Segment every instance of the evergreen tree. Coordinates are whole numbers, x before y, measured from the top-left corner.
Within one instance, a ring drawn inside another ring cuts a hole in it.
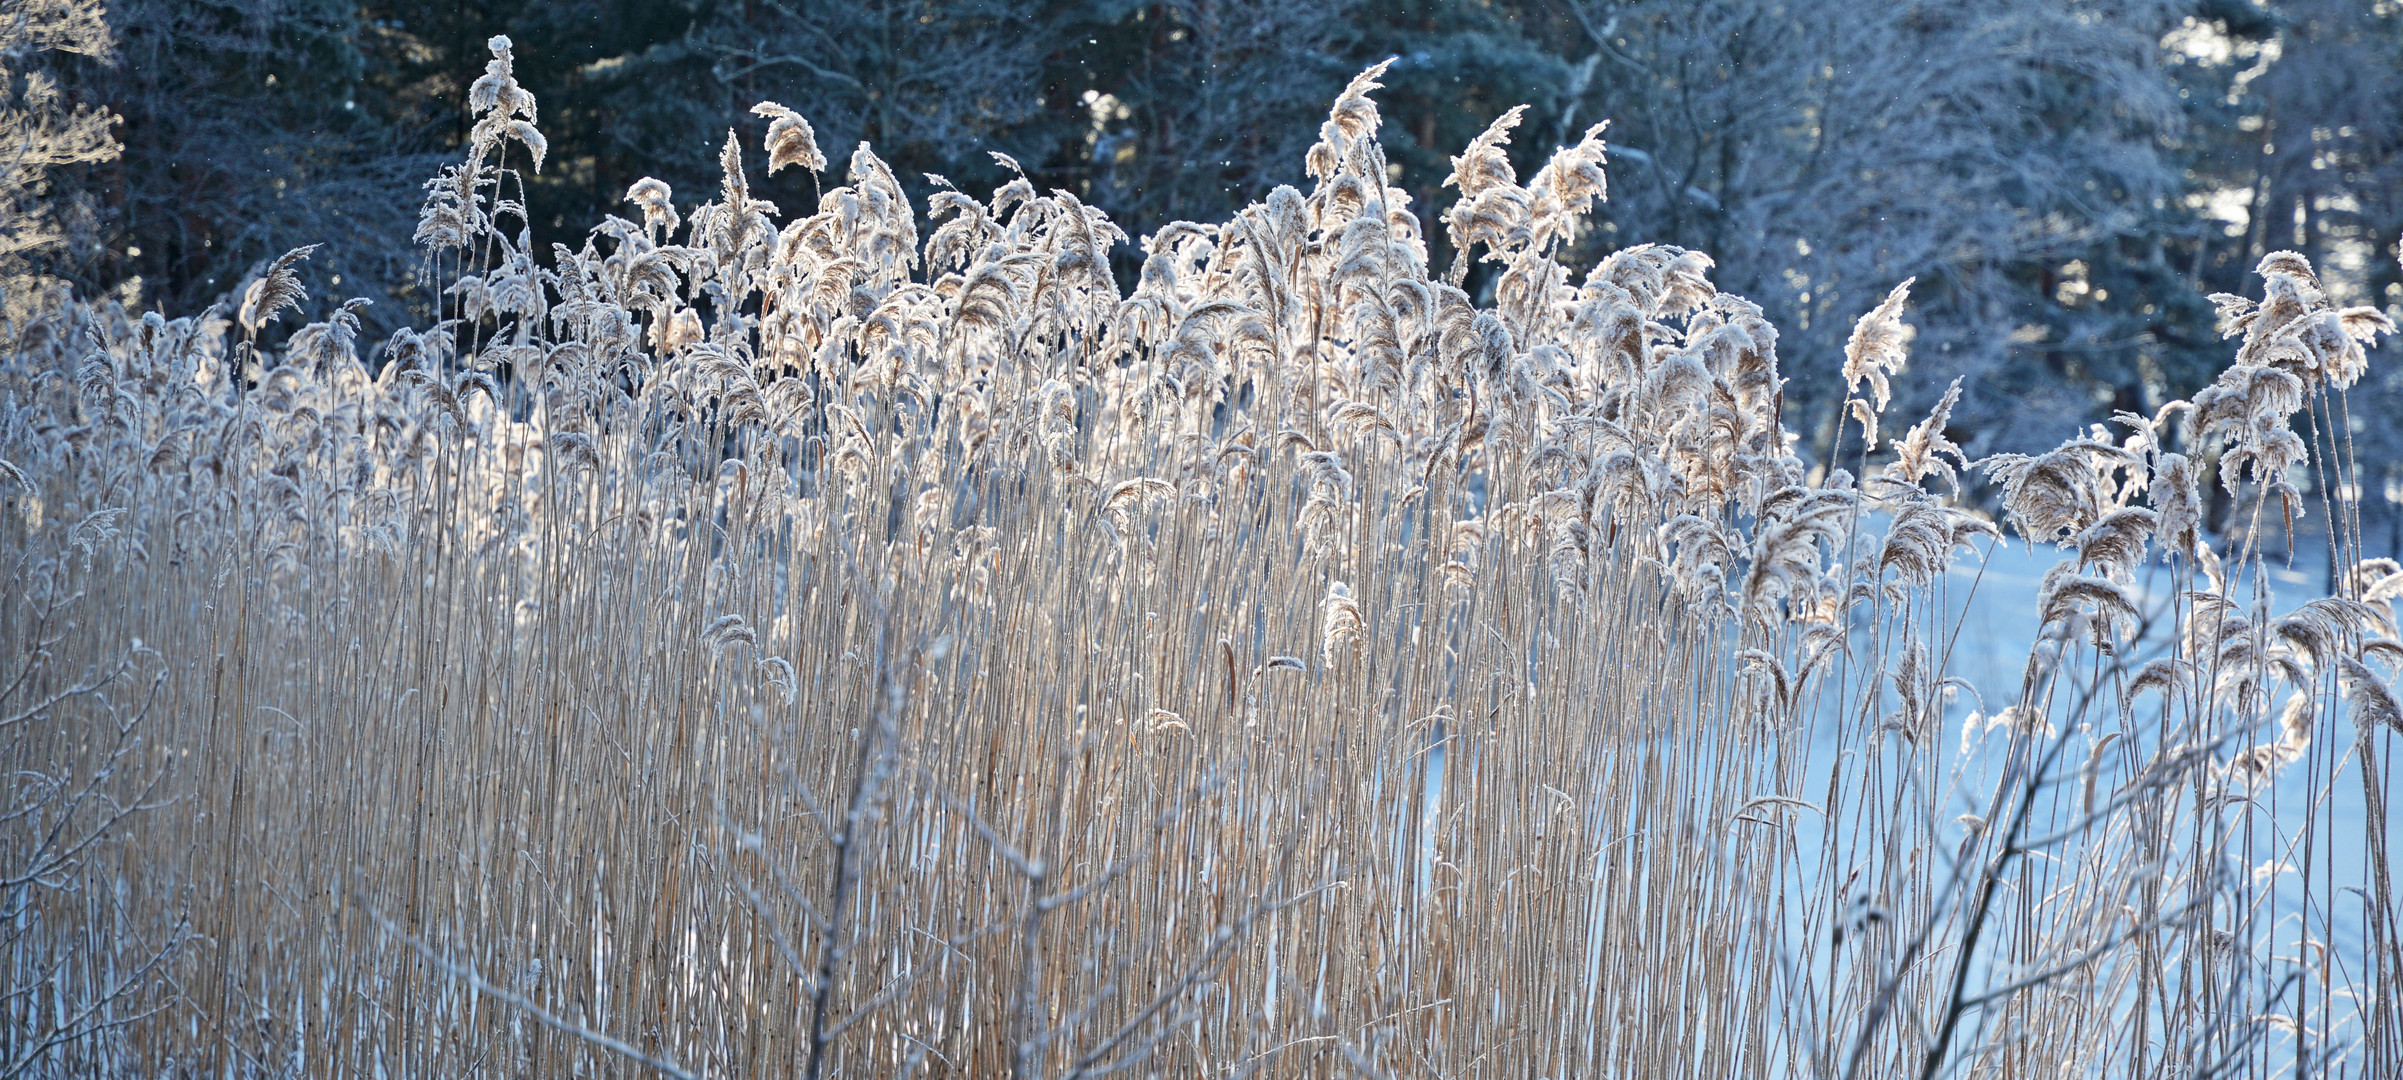
[[[96,9],[63,0],[32,0],[0,9],[0,297],[0,341],[13,339],[14,326],[53,291],[57,280],[45,272],[68,266],[97,247],[91,194],[54,185],[54,174],[73,167],[114,161],[120,148],[109,131],[115,117],[62,89],[56,70],[61,59],[79,56],[98,63],[114,62],[113,42]]]

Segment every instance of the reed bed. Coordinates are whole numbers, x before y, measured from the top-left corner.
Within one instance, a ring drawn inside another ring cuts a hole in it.
[[[506,39],[495,39],[467,159],[430,183],[422,230],[444,317],[363,351],[350,305],[262,350],[267,325],[308,304],[289,254],[204,315],[173,319],[87,304],[15,330],[0,384],[7,592],[0,633],[0,737],[8,773],[0,1075],[1820,1077],[2403,1073],[2390,853],[2397,566],[2362,558],[2345,490],[2345,398],[2385,320],[2330,308],[2298,256],[2270,257],[2261,301],[2222,298],[2236,362],[2209,391],[2042,454],[1978,461],[2024,542],[2062,544],[2019,682],[1978,687],[1947,674],[1977,560],[2005,539],[1960,497],[1971,466],[1934,416],[1886,419],[1889,378],[1908,360],[1907,282],[1853,334],[1851,420],[1835,463],[1804,464],[1781,423],[1774,329],[1693,251],[1629,248],[1575,281],[1553,254],[1605,191],[1600,127],[1522,184],[1503,155],[1515,111],[1455,158],[1454,267],[1431,269],[1407,195],[1387,185],[1371,68],[1334,104],[1306,174],[1225,223],[1162,229],[1129,296],[1109,274],[1110,221],[1021,177],[984,200],[944,187],[922,218],[866,145],[811,212],[788,219],[752,194],[731,132],[721,191],[697,209],[646,179],[616,217],[542,266],[514,194],[545,148]],[[2326,523],[2340,594],[2277,607],[2261,549],[2301,514]],[[767,169],[827,170],[805,118],[767,102]],[[2201,492],[2222,480],[2240,502],[2237,528],[2204,530]],[[1493,264],[1490,303],[1463,292],[1469,258]]]

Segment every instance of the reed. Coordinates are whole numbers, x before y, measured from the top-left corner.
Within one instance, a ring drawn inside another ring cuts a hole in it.
[[[1781,423],[1775,328],[1688,250],[1628,248],[1576,279],[1553,255],[1605,191],[1600,126],[1522,185],[1504,154],[1515,111],[1456,157],[1446,226],[1464,262],[1437,273],[1377,142],[1376,66],[1338,98],[1295,187],[1218,224],[1176,223],[1145,239],[1140,284],[1120,295],[1104,215],[1020,177],[984,199],[944,187],[921,217],[866,145],[811,212],[789,218],[752,194],[731,132],[716,199],[686,211],[653,179],[580,243],[538,263],[514,165],[541,166],[537,109],[496,37],[467,158],[431,182],[421,229],[442,317],[361,357],[353,304],[261,350],[262,328],[307,301],[287,255],[220,308],[186,319],[75,305],[20,333],[0,375],[7,597],[0,627],[5,1075],[408,1076],[1963,1076],[2403,1073],[2386,805],[2394,755],[2397,566],[2360,559],[2344,401],[2384,318],[2330,308],[2298,256],[2264,261],[2264,300],[2222,299],[2236,362],[2209,391],[2040,455],[1965,460],[1940,409],[1881,443],[1888,379],[1908,362],[1907,282],[1852,337],[1852,417],[1835,463],[1806,465]],[[2046,579],[2020,678],[1983,686],[1951,673],[1978,563],[2005,540],[1959,491],[1972,468],[1992,479],[2017,533],[2075,553]],[[2278,607],[2261,541],[2316,512],[2341,566],[2339,595]],[[767,102],[769,169],[827,163],[800,114]],[[2198,488],[2216,478],[2241,499],[2240,529],[2202,531]],[[1490,304],[1463,292],[1469,258],[1494,265]]]

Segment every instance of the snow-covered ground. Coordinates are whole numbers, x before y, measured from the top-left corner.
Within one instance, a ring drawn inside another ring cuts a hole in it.
[[[2330,945],[2332,987],[2368,987],[2371,976],[2364,964],[2363,919],[2369,884],[2365,793],[2349,703],[2327,710],[2324,686],[2309,753],[2252,793],[2257,809],[2227,808],[2231,828],[2251,827],[2250,844],[2240,832],[2227,844],[2227,870],[2241,882],[2275,881],[2269,910],[2256,913],[2252,958],[2274,971],[2293,965],[2300,937]],[[2071,553],[2016,540],[1963,559],[1950,571],[1951,613],[1960,635],[1947,670],[1975,685],[1989,711],[2012,703],[2039,628],[2038,591],[2045,574]],[[2157,561],[2139,576],[2131,593],[2149,617],[2146,636],[2122,648],[2130,669],[2165,653],[2176,628],[2168,613],[2176,584],[2172,571]],[[2266,579],[2271,615],[2283,615],[2325,594],[2326,553],[2270,562]],[[1980,704],[1963,695],[1948,708],[1947,749],[1972,776],[1990,765],[1991,750],[1963,737],[1963,726]],[[2160,696],[2140,697],[2129,736],[2148,754],[2160,748]],[[2276,709],[2286,701],[2283,688],[2259,731],[2223,750],[2219,756],[2277,738]],[[2379,754],[2379,788],[2389,806],[2402,791],[2391,752]],[[2249,575],[2232,582],[2229,592],[2241,601],[2256,595]],[[2403,847],[2389,831],[2387,862],[2403,864]],[[2108,719],[2116,709],[2103,705],[2093,713]],[[2069,752],[2082,760],[2087,747],[2079,743]],[[2378,736],[2372,743],[2391,747],[2394,739]],[[1971,782],[1963,787],[1975,792],[1990,786]]]

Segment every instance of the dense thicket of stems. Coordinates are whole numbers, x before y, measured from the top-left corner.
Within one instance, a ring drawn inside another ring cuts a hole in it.
[[[638,1065],[674,1075],[2189,1075],[2254,1067],[2384,1076],[2403,1066],[2384,778],[2393,776],[2396,566],[2364,562],[2338,596],[2276,607],[2259,548],[2261,523],[2318,511],[2352,566],[2343,400],[2384,320],[2330,308],[2299,257],[2271,257],[2264,301],[2222,300],[2237,362],[2209,392],[2044,454],[1985,460],[2019,532],[2075,550],[2045,581],[2022,679],[1979,687],[1947,672],[1977,577],[1955,554],[2002,538],[1963,507],[1945,410],[1880,442],[1888,377],[1907,360],[1906,282],[1852,334],[1845,468],[1805,466],[1781,423],[1774,329],[1690,251],[1629,248],[1575,282],[1551,254],[1604,191],[1599,127],[1522,185],[1501,153],[1514,113],[1454,159],[1453,241],[1500,270],[1489,308],[1433,267],[1377,142],[1373,68],[1338,100],[1306,164],[1314,190],[1281,189],[1227,223],[1162,229],[1131,297],[1107,273],[1108,220],[1062,192],[941,193],[924,224],[865,145],[814,212],[787,222],[751,195],[732,139],[719,198],[685,214],[656,180],[549,270],[534,263],[509,160],[545,147],[498,38],[469,159],[433,181],[421,229],[450,317],[359,359],[350,307],[263,355],[258,328],[303,301],[287,256],[224,310],[175,321],[92,305],[59,312],[0,368],[7,555],[5,749],[18,804],[52,806],[86,778],[112,809],[85,876],[115,899],[45,905],[1,944],[9,1034],[47,1030],[106,978],[42,974],[79,934],[173,970],[167,1012],[66,1035],[31,1072],[111,1054],[141,1071],[336,1076],[557,1075]],[[2248,501],[2248,529],[2217,540],[2199,529],[2201,461]],[[767,103],[769,168],[825,166],[806,119]],[[8,859],[46,859],[41,811],[2,822]],[[101,687],[87,660],[130,653],[152,696]],[[2363,792],[2367,829],[2331,809],[2346,784]]]

